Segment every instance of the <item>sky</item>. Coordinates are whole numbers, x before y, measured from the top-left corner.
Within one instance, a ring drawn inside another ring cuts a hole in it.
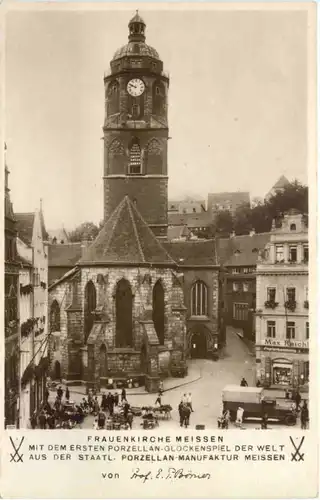
[[[151,10],[144,4],[139,11],[147,24],[146,43],[156,48],[170,76],[169,101],[169,199],[183,199],[186,195],[207,199],[208,192],[231,191],[249,191],[252,197],[265,195],[281,175],[307,183],[307,13],[299,11],[165,10]],[[72,228],[84,221],[100,222],[103,214],[103,151],[104,91],[103,76],[116,49],[127,42],[128,22],[135,12],[132,4],[127,11],[15,11],[6,14],[6,83],[5,106],[7,159],[10,175],[11,198],[16,212],[27,212],[39,207],[41,198],[47,229]]]

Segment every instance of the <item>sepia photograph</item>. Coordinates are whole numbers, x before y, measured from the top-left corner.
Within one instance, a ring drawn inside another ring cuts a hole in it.
[[[315,192],[316,164],[310,142],[315,131],[310,104],[315,98],[315,86],[310,79],[315,42],[310,36],[314,10],[300,4],[276,8],[241,5],[237,8],[133,4],[60,8],[53,6],[10,8],[5,12],[4,61],[4,246],[4,399],[3,428],[11,433],[11,478],[17,460],[31,462],[20,467],[49,467],[48,461],[81,461],[112,460],[117,447],[109,443],[143,439],[151,462],[177,460],[164,446],[156,456],[147,447],[166,435],[190,435],[201,447],[182,447],[177,461],[199,461],[197,472],[173,469],[165,476],[134,468],[142,458],[118,446],[121,460],[134,471],[129,479],[145,484],[148,479],[213,479],[201,462],[208,460],[237,462],[267,461],[276,469],[277,462],[304,461],[303,442],[315,422],[311,408],[317,403],[310,388],[315,380],[316,331],[308,312],[315,289],[308,276],[315,272],[314,221],[308,207]],[[80,466],[77,495],[86,495],[82,489]],[[273,443],[260,450],[257,439]],[[44,430],[73,431],[69,433],[39,433]],[[278,431],[277,437],[259,430]],[[96,499],[104,492],[91,492]],[[177,496],[179,489],[167,494]]]

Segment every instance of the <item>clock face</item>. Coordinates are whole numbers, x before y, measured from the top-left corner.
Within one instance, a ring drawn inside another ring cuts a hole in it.
[[[136,97],[142,95],[145,89],[145,85],[143,81],[140,79],[136,78],[130,80],[127,85],[127,90],[130,95]]]

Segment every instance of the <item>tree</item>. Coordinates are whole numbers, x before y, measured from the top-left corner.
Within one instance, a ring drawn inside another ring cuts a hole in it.
[[[283,216],[283,214],[291,209],[295,209],[302,213],[307,214],[308,212],[308,187],[301,184],[299,181],[295,180],[286,186],[283,190],[278,192],[272,196],[265,203],[272,218],[281,217]]]
[[[232,213],[228,210],[220,210],[215,214],[214,221],[213,225],[214,224],[216,232],[217,233],[221,235],[224,234],[230,234],[233,230],[234,227]]]
[[[237,208],[234,217],[234,230],[236,234],[248,234],[253,227],[252,224],[252,210],[249,204],[245,203],[246,204],[243,204]]]
[[[70,242],[80,242],[84,240],[88,240],[91,241],[95,239],[99,232],[99,229],[94,223],[90,222],[85,222],[76,227],[75,230],[71,231],[69,235]]]

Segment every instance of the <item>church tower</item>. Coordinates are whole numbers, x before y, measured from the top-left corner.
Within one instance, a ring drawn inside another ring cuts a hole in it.
[[[167,160],[168,124],[167,113],[167,105],[169,80],[163,71],[163,64],[156,50],[145,43],[145,23],[137,12],[129,24],[129,42],[116,51],[110,64],[110,71],[104,77],[105,93],[104,156],[104,219],[107,220],[125,196],[129,197],[156,236],[162,238],[167,237],[167,189],[168,183]]]

